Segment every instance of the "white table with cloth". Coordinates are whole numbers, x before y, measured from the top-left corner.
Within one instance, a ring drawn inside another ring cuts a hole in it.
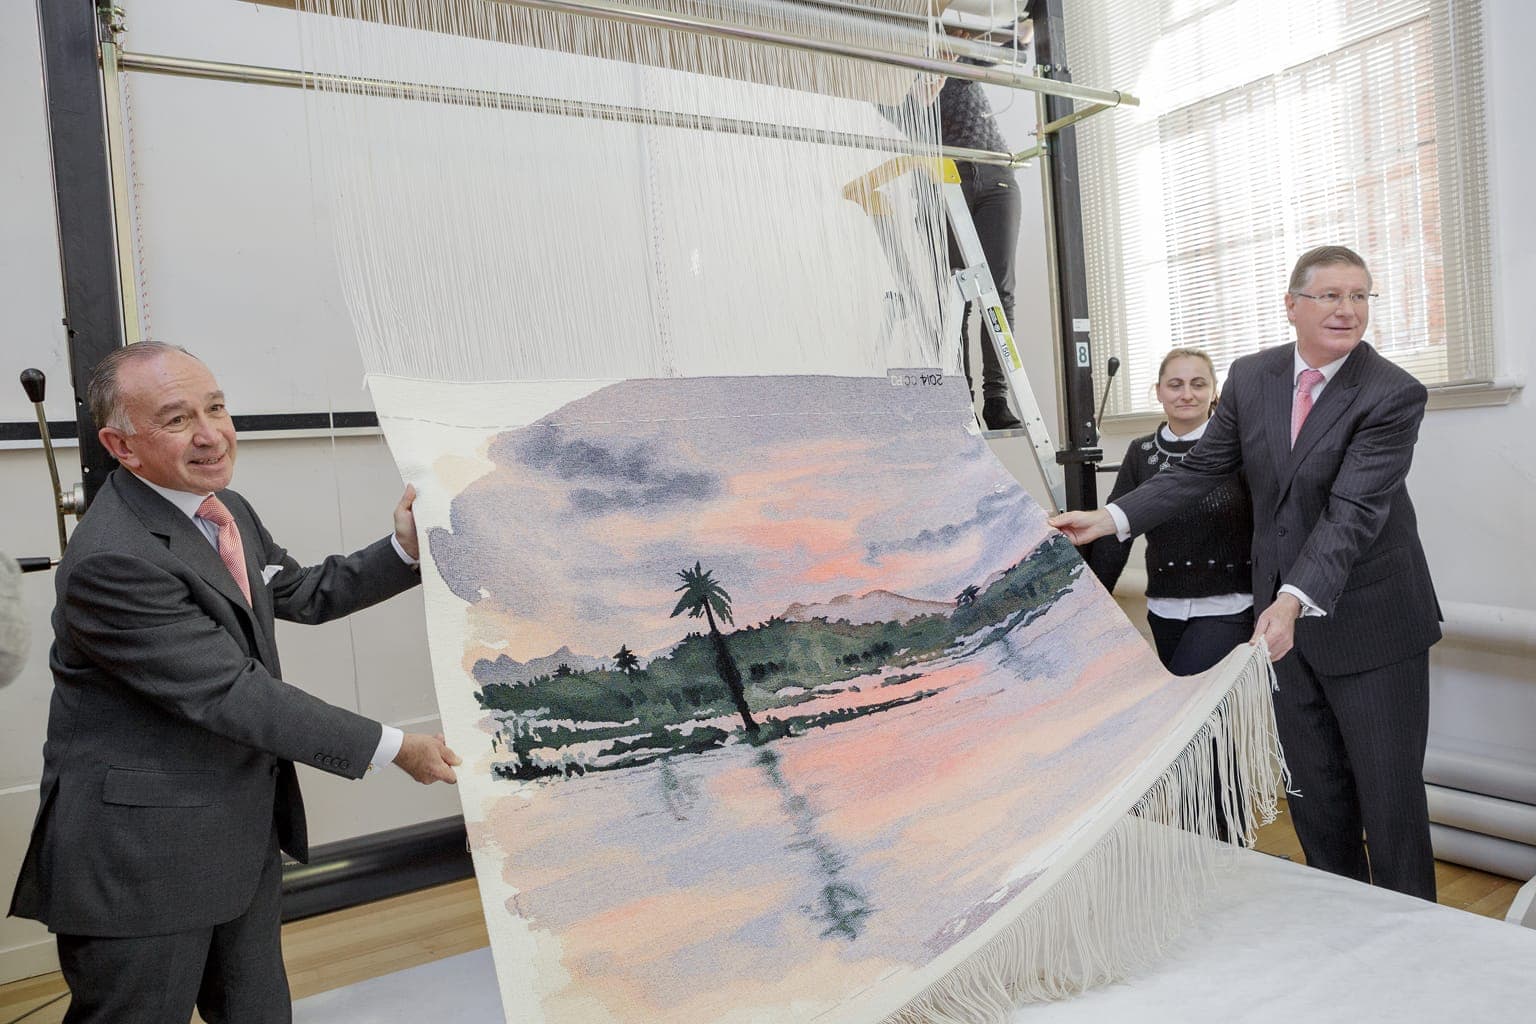
[[[1229,869],[1221,871],[1199,914],[1153,967],[1124,982],[1060,1002],[1028,1005],[1016,1014],[1020,1024],[1071,1022],[1231,1022],[1426,1021],[1495,1022],[1536,1020],[1536,931],[1367,886],[1259,853],[1238,850]],[[489,949],[481,949],[300,1000],[295,1006],[295,1024],[375,1024],[415,1019],[494,1024],[503,1021]]]

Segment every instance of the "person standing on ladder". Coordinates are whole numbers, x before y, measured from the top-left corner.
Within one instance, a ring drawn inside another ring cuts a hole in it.
[[[1011,325],[1014,319],[1015,255],[1019,233],[1021,203],[1013,168],[957,160],[963,193],[1005,314]],[[912,88],[908,102],[930,106],[937,102],[942,145],[1011,153],[980,83],[926,74]],[[982,419],[987,429],[1017,429],[1023,425],[1009,404],[1007,377],[993,345],[984,337],[982,346]],[[961,322],[961,344],[966,375],[974,391],[968,337],[973,303],[968,303]],[[951,231],[948,244],[950,265],[954,270],[966,265]],[[1020,26],[1020,45],[1028,45],[1032,27],[1027,21]],[[969,33],[951,28],[951,34],[969,38]]]

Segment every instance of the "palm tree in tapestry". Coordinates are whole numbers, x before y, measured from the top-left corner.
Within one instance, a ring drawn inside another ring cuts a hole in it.
[[[956,606],[962,608],[972,605],[979,593],[979,588],[975,585],[968,585],[956,598]]]
[[[628,676],[632,676],[639,666],[639,658],[625,645],[621,645],[619,651],[613,656],[615,660],[615,668]]]
[[[759,729],[746,702],[741,674],[716,623],[716,615],[728,624],[733,624],[729,595],[713,577],[711,571],[702,569],[701,563],[697,562],[693,568],[681,570],[678,574],[683,583],[675,590],[683,595],[671,613],[673,617],[685,612],[691,617],[702,617],[706,619],[714,648],[716,670],[727,687],[749,735],[756,735]]]

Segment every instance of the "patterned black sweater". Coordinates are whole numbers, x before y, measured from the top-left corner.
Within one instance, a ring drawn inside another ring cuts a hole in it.
[[[1147,532],[1148,598],[1192,598],[1251,592],[1252,504],[1245,481],[1240,473],[1227,478],[1196,505]],[[1170,441],[1163,435],[1161,424],[1156,432],[1131,441],[1107,502],[1113,502],[1162,470],[1179,463],[1198,441]],[[1092,543],[1085,554],[1090,567],[1106,588],[1112,591],[1128,560],[1131,544],[1108,536]]]
[[[947,146],[1005,152],[1010,151],[997,125],[995,116],[981,85],[976,82],[948,77],[936,98],[941,143]],[[921,120],[923,114],[915,97],[909,95],[901,104],[894,106],[875,104],[880,113],[895,124],[902,127]],[[968,162],[960,162],[961,173],[974,166]],[[976,60],[961,58],[962,63],[980,64]]]
[[[972,81],[950,78],[945,83],[938,96],[941,138],[942,144],[949,146],[1009,152],[981,84]]]

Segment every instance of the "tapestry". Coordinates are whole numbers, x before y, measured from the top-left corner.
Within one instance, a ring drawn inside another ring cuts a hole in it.
[[[1021,998],[1057,995],[1123,974],[1154,954],[1188,911],[1209,858],[1216,814],[1250,827],[1272,815],[1280,772],[1263,652],[1241,649],[1207,675],[1174,679],[977,432],[964,379],[924,370],[893,370],[887,377],[770,376],[455,384],[372,377],[380,420],[404,476],[418,487],[430,642],[444,729],[463,761],[459,785],[508,1021],[552,1024],[1003,1020]]]
[[[23,598],[22,573],[18,563],[4,552],[0,552],[0,686],[6,685],[18,677],[27,659],[30,643],[27,609]]]
[[[779,0],[539,0],[298,0],[306,131],[345,300],[381,424],[404,477],[417,487],[429,642],[444,731],[461,757],[460,791],[507,1019],[520,1024],[1002,1022],[1021,1000],[1065,995],[1130,973],[1155,956],[1191,912],[1218,855],[1218,820],[1245,834],[1272,815],[1281,778],[1264,650],[1242,647],[1204,678],[1173,679],[978,434],[961,368],[960,289],[950,273],[937,155],[1012,164],[1014,153],[941,150],[935,76],[1033,87],[1023,48],[943,34],[928,0],[802,3]]]

